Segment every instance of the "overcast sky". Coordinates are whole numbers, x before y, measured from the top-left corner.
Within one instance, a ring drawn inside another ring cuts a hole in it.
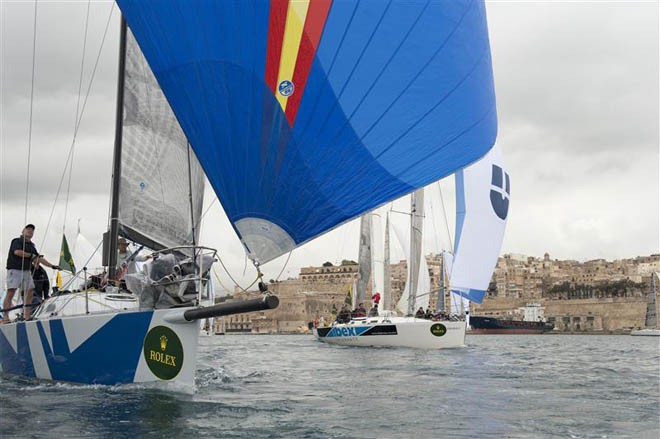
[[[542,256],[547,250],[552,257],[585,260],[597,258],[617,259],[660,252],[659,211],[659,8],[657,2],[578,2],[564,1],[490,2],[487,6],[498,107],[499,139],[512,180],[512,202],[503,252]],[[46,227],[73,134],[87,2],[39,2],[38,10],[30,188],[27,221],[37,224],[35,243],[52,262],[57,262],[64,217],[64,201],[57,202],[47,236]],[[11,239],[18,236],[24,223],[32,54],[33,2],[1,2],[1,152],[0,251],[5,253]],[[116,5],[77,139],[66,227],[68,237],[75,237],[77,220],[81,218],[81,231],[95,246],[107,224],[114,125],[119,15]],[[358,224],[354,221],[294,251],[282,277],[295,276],[301,266],[357,257]],[[217,201],[203,220],[202,243],[218,248],[234,277],[249,282],[255,274],[250,267],[243,276],[244,255],[241,247]],[[113,3],[96,1],[91,4],[83,85],[87,85]],[[451,246],[436,184],[427,209],[425,247],[431,252]],[[454,228],[453,180],[441,181],[451,236]],[[287,259],[283,256],[264,267],[267,278],[276,277]],[[395,245],[393,259],[404,256]],[[205,206],[213,201],[213,195],[207,191]],[[222,281],[230,287],[226,274]],[[406,200],[397,205],[405,209]]]

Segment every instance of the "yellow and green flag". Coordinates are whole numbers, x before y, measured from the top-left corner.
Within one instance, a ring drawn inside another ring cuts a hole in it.
[[[61,247],[59,263],[58,264],[61,270],[69,271],[74,275],[76,271],[73,259],[69,249],[68,243],[65,235],[63,235],[62,243]]]
[[[349,289],[346,296],[345,295],[344,303],[349,306],[352,306],[352,295],[350,287]]]

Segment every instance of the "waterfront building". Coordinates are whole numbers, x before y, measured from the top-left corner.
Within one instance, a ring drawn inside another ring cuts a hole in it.
[[[553,259],[547,253],[541,258],[508,253],[498,259],[484,303],[472,306],[472,314],[523,319],[522,310],[527,303],[534,302],[543,306],[546,320],[553,323],[558,331],[623,331],[643,325],[650,274],[660,270],[660,254],[612,261],[597,259],[584,262]],[[359,274],[359,265],[353,261],[345,260],[339,266],[327,262],[321,266],[301,267],[298,278],[270,282],[270,288],[280,299],[280,306],[275,310],[226,317],[222,325],[217,321],[218,331],[235,332],[277,333],[306,331],[308,322],[321,319],[332,321]],[[431,307],[435,309],[440,283],[441,255],[429,253],[426,257],[430,277]],[[392,304],[398,301],[407,281],[407,262],[402,260],[391,265]],[[234,300],[258,297],[259,291],[245,293],[237,288],[232,296],[222,300]],[[372,285],[369,281],[367,293],[371,295]],[[445,300],[446,308],[450,300],[447,294]]]

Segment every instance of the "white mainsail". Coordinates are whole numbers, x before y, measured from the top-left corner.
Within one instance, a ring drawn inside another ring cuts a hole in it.
[[[371,277],[372,265],[371,242],[371,226],[372,218],[370,213],[366,213],[361,216],[360,224],[359,253],[358,258],[359,270],[357,282],[357,290],[354,299],[356,304],[363,303],[367,298],[366,292],[368,283]]]
[[[423,196],[417,190],[411,199],[411,218],[406,229],[396,222],[391,222],[390,225],[408,258],[406,284],[396,307],[399,312],[405,315],[411,315],[420,307],[426,308],[429,304],[431,286],[427,262],[424,255],[422,235],[423,213]]]

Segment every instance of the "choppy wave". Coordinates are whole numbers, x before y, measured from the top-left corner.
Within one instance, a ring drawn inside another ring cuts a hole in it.
[[[660,356],[657,339],[625,336],[471,336],[465,349],[432,351],[335,347],[315,342],[310,336],[265,336],[229,335],[201,339],[195,395],[169,393],[144,386],[90,386],[44,382],[9,376],[0,377],[0,437],[179,437],[188,436],[218,438],[424,438],[428,437],[567,438],[660,438]]]

